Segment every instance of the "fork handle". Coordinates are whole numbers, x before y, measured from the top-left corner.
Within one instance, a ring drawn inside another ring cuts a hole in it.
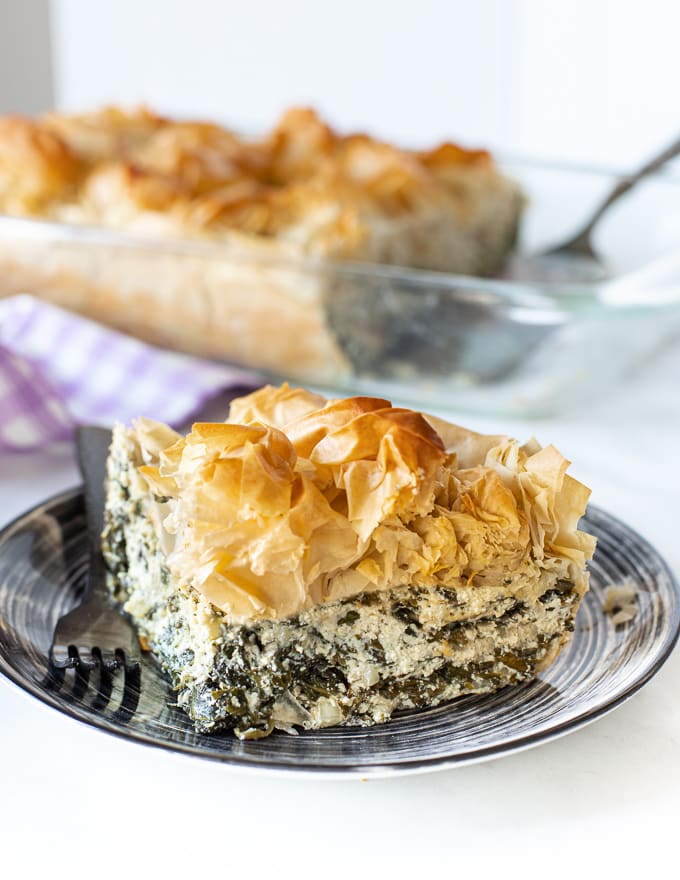
[[[103,587],[103,562],[101,554],[101,536],[104,526],[104,515],[106,463],[112,435],[110,430],[93,426],[82,426],[77,429],[76,437],[77,457],[84,485],[85,508],[88,540],[90,552],[90,572],[87,589],[89,593],[98,586]]]

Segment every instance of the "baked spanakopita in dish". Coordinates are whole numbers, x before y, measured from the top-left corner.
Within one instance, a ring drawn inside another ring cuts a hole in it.
[[[452,315],[411,285],[401,289],[381,276],[362,279],[333,272],[335,262],[364,262],[443,270],[468,275],[490,275],[501,267],[514,244],[524,200],[518,185],[501,173],[489,153],[447,143],[430,150],[402,149],[364,134],[338,134],[309,109],[292,109],[263,137],[245,138],[216,124],[168,119],[144,110],[128,111],[111,108],[84,115],[51,114],[36,120],[0,118],[0,213],[62,224],[42,232],[10,225],[0,234],[0,294],[29,292],[151,342],[322,383],[364,368],[383,372],[396,344],[403,364],[415,325],[431,324],[432,336]],[[442,346],[433,368],[430,344],[425,364],[441,374],[455,366],[455,346]],[[370,332],[357,344],[356,329],[361,319],[370,320]]]
[[[527,680],[550,664],[568,640],[587,584],[586,562],[594,550],[594,538],[576,529],[590,491],[565,473],[569,463],[554,449],[505,437],[480,435],[376,398],[330,399],[285,386],[265,388],[233,401],[226,423],[199,423],[185,436],[147,418],[115,429],[108,462],[104,546],[111,590],[172,680],[178,702],[202,733],[231,728],[241,738],[264,736],[273,730],[384,723],[397,711],[430,707],[465,694],[484,693]]]
[[[518,187],[499,172],[488,152],[447,143],[429,150],[402,149],[364,134],[341,134],[333,130],[311,109],[297,107],[286,112],[270,132],[259,138],[245,138],[217,124],[164,118],[145,110],[106,109],[84,115],[50,114],[36,120],[13,117],[0,118],[0,213],[178,237],[239,241],[239,235],[266,243],[280,254],[306,253],[453,270],[469,274],[486,274],[499,268],[512,245],[523,200]]]

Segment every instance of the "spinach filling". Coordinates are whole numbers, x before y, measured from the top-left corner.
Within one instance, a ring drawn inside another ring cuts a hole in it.
[[[548,598],[561,622],[560,632],[537,633],[533,641],[518,648],[511,648],[513,627],[532,618],[532,610],[524,603],[513,599],[501,605],[495,614],[427,629],[418,612],[426,596],[410,604],[385,601],[390,613],[400,624],[402,637],[417,635],[434,645],[448,644],[453,656],[440,656],[425,675],[399,676],[387,659],[389,652],[378,637],[366,639],[355,633],[353,638],[331,642],[298,618],[280,622],[277,644],[271,638],[271,621],[248,627],[222,626],[221,644],[208,679],[190,685],[182,684],[182,674],[191,658],[187,654],[177,655],[171,651],[176,634],[171,626],[154,647],[164,668],[170,673],[175,688],[182,692],[181,703],[201,733],[230,728],[247,737],[263,735],[273,730],[278,701],[288,694],[308,714],[320,698],[333,699],[341,705],[345,724],[370,724],[375,701],[391,704],[392,710],[424,708],[466,693],[483,693],[533,678],[537,664],[560,633],[570,628],[575,595],[562,584],[559,589],[550,589]],[[366,594],[340,603],[337,620],[338,632],[361,621],[362,608],[375,606]],[[463,664],[460,658],[491,624],[497,632],[493,651]],[[368,662],[379,667],[374,683],[357,685],[347,673],[351,665]],[[304,634],[304,650],[296,635]]]

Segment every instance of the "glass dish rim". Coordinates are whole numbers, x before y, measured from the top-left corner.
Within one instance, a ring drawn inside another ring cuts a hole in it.
[[[277,255],[233,253],[235,243],[241,240],[250,248],[271,239],[259,239],[237,230],[230,230],[224,241],[204,239],[161,237],[128,232],[111,227],[80,224],[0,213],[0,236],[15,233],[19,239],[117,248],[162,255],[231,261],[246,266],[253,263],[278,271],[296,271],[310,274],[329,273],[338,278],[398,282],[426,289],[453,290],[460,299],[485,293],[494,298],[497,305],[518,306],[528,311],[551,310],[562,320],[588,312],[609,312],[632,308],[648,310],[680,305],[680,258],[670,253],[655,257],[640,269],[624,272],[601,281],[531,281],[459,274],[439,270],[415,268],[401,265],[290,254]],[[508,165],[531,170],[583,175],[618,181],[629,179],[633,174],[593,165],[529,158],[500,152],[495,154],[496,165],[502,172]],[[650,271],[657,276],[670,269],[678,280],[669,294],[666,290],[661,296],[635,295],[634,286],[638,279],[647,280]],[[668,166],[649,176],[641,185],[656,179],[680,192],[680,174]],[[626,289],[622,296],[618,293],[622,283]]]

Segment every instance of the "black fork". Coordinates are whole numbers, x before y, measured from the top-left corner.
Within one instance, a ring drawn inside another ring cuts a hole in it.
[[[78,701],[83,700],[93,685],[95,691],[91,708],[104,709],[123,686],[117,713],[124,718],[134,713],[139,696],[140,674],[140,645],[133,627],[114,606],[105,584],[105,569],[101,549],[101,534],[103,529],[104,487],[106,460],[111,440],[111,430],[88,426],[79,428],[76,439],[80,469],[83,478],[89,553],[89,563],[83,600],[79,606],[59,619],[56,626],[50,651],[50,687],[60,691],[71,681],[70,697]],[[123,674],[123,682],[115,681],[120,670]]]

